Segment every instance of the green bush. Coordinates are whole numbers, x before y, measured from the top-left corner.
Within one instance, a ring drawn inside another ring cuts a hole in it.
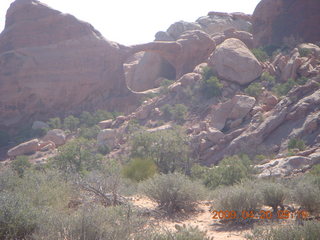
[[[296,86],[296,82],[292,79],[291,78],[285,83],[281,84],[277,84],[274,86],[272,90],[275,94],[279,96],[283,96],[287,95],[290,90],[295,86]]]
[[[81,127],[80,129],[79,136],[85,138],[89,140],[92,139],[96,139],[98,134],[99,134],[100,130],[100,127],[96,125],[95,125],[91,127]]]
[[[67,117],[66,117],[63,122],[63,125],[64,129],[67,129],[71,131],[72,132],[76,130],[77,130],[78,127],[80,123],[80,120],[72,115],[71,115]]]
[[[276,81],[276,78],[268,73],[269,72],[263,72],[261,76],[261,80],[264,81],[265,81],[271,84],[272,86],[275,85]]]
[[[298,138],[293,138],[289,140],[288,145],[288,149],[299,149],[301,151],[305,150],[306,146],[303,140],[302,140]]]
[[[262,93],[263,89],[262,85],[259,83],[253,83],[249,85],[244,91],[247,95],[254,97],[257,97]]]
[[[168,104],[165,104],[165,105],[161,107],[161,112],[162,110],[165,119],[168,120],[173,120],[179,123],[183,123],[186,119],[188,111],[188,109],[185,105],[181,104],[177,104],[172,106]]]
[[[100,154],[105,155],[109,154],[110,153],[110,149],[108,145],[104,144],[103,145],[99,145],[97,150]]]
[[[60,129],[62,127],[61,120],[60,118],[56,117],[57,118],[53,118],[49,119],[49,121],[47,123],[51,129]]]
[[[299,48],[299,53],[301,57],[306,57],[310,55],[311,53],[312,55],[312,50],[311,49],[303,48]]]
[[[166,211],[170,214],[182,210],[189,211],[194,209],[195,205],[203,196],[203,189],[201,184],[194,182],[190,180],[185,176],[178,173],[174,173],[172,174],[163,174],[154,176],[154,177],[143,182],[141,186],[143,191],[148,197],[157,202],[160,208]]]
[[[94,142],[81,138],[74,140],[69,142],[63,146],[58,149],[58,154],[53,159],[53,164],[60,170],[66,174],[73,173],[85,173],[86,171],[90,171],[99,168],[102,160],[102,156],[94,152]]]
[[[136,212],[132,211],[130,207],[126,206],[109,207],[107,208],[97,205],[92,205],[83,207],[69,215],[64,214],[64,215],[55,214],[50,218],[44,218],[42,223],[33,236],[37,240],[43,240],[41,239],[52,240],[60,239],[81,240],[90,239],[94,240],[107,239],[114,240],[137,239],[146,221],[140,216],[138,216]]]
[[[177,170],[183,171],[187,173],[190,172],[191,164],[191,160],[189,157],[189,149],[188,145],[187,136],[179,129],[172,129],[168,130],[164,130],[155,132],[146,132],[142,131],[134,134],[131,139],[131,157],[134,158],[150,159],[154,161],[157,167],[160,172],[165,173],[173,172]]]
[[[14,160],[13,160],[11,164],[11,168],[20,176],[18,177],[23,177],[25,170],[26,170],[31,167],[31,163],[29,161],[27,156],[19,156]]]
[[[309,177],[305,177],[296,184],[294,191],[294,198],[297,203],[304,209],[311,213],[319,213],[320,211],[320,197],[319,199],[320,193],[320,185],[317,185],[317,179],[315,178]]]
[[[263,203],[264,205],[272,207],[273,211],[276,212],[278,208],[278,206],[283,206],[284,201],[287,195],[286,187],[279,183],[267,182],[262,182],[256,186],[260,189],[262,197]]]
[[[168,91],[168,88],[174,81],[166,79],[165,79],[161,82],[160,87],[161,87],[160,91],[160,94],[164,94],[168,93],[169,89]]]
[[[300,77],[302,78],[299,78],[296,80],[297,84],[302,85],[306,84],[307,83],[309,79],[305,77]]]
[[[131,160],[123,169],[123,174],[125,177],[138,182],[141,181],[145,180],[151,177],[157,172],[157,168],[155,164],[152,160],[148,159],[145,159],[138,158]]]
[[[268,60],[269,58],[269,56],[266,51],[265,52],[263,48],[253,48],[255,49],[251,49],[251,51],[254,55],[260,62],[264,62]]]
[[[235,155],[235,156],[225,158],[220,162],[218,166],[210,169],[205,173],[203,179],[206,186],[211,189],[214,189],[221,185],[232,185],[250,177],[253,172],[251,165],[251,160],[245,155],[239,156]]]
[[[4,131],[0,131],[0,147],[7,146],[9,144],[10,138],[9,134],[8,133]]]
[[[248,213],[253,212],[251,213],[256,213],[260,203],[261,199],[260,193],[251,185],[247,183],[242,183],[244,184],[222,188],[215,192],[216,203],[213,208],[219,211],[235,211],[238,219],[233,219],[233,221],[240,222],[250,220],[250,219],[241,218],[244,211]]]
[[[283,225],[281,226],[277,225],[269,227],[254,227],[252,234],[249,234],[246,238],[249,240],[282,240],[286,239],[295,240],[316,240],[320,239],[320,222],[316,221],[307,221],[302,224],[304,225],[290,224]]]
[[[223,85],[217,77],[213,76],[208,79],[204,79],[203,82],[202,87],[202,91],[203,95],[207,98],[217,97],[221,96],[221,92],[223,87]]]
[[[22,240],[31,235],[35,230],[37,226],[37,220],[39,213],[35,207],[31,203],[31,202],[24,198],[20,195],[15,193],[6,192],[2,192],[0,195],[0,239],[13,239]]]

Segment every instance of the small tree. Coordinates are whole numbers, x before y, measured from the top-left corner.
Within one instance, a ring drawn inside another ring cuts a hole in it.
[[[132,158],[152,159],[156,163],[157,167],[160,172],[165,173],[173,172],[177,170],[182,170],[186,173],[190,172],[191,165],[191,161],[189,157],[189,149],[187,141],[187,136],[183,132],[178,129],[172,130],[164,130],[150,133],[148,132],[139,132],[133,135],[131,142],[131,154]]]
[[[50,120],[47,122],[50,128],[53,129],[60,129],[62,126],[60,118],[57,117],[55,118],[48,119]]]
[[[74,140],[69,142],[63,146],[59,148],[59,152],[57,156],[52,160],[55,166],[66,174],[73,173],[84,173],[91,170],[98,169],[102,160],[102,156],[94,152],[94,142],[81,138]]]
[[[65,118],[63,123],[64,129],[69,129],[71,131],[75,131],[78,127],[80,123],[80,120],[72,115],[69,116]]]
[[[288,145],[288,149],[299,149],[301,151],[305,150],[306,146],[303,140],[302,140],[298,138],[293,138],[289,140]]]
[[[253,97],[257,97],[262,93],[263,89],[262,85],[261,84],[256,82],[251,84],[244,90],[247,95],[248,93],[248,95]]]
[[[273,212],[277,212],[278,208],[278,206],[283,206],[284,201],[287,195],[287,193],[286,188],[282,185],[278,183],[266,182],[262,182],[261,184],[257,185],[259,188],[262,194],[262,198],[265,205],[272,207],[273,211]]]
[[[263,48],[255,48],[251,50],[251,51],[260,62],[264,62],[268,60],[269,58],[269,54],[268,56],[267,52],[264,51]]]

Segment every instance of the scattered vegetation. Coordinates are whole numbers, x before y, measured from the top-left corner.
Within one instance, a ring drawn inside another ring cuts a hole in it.
[[[214,74],[212,69],[208,67],[206,67],[203,69],[202,78],[202,85],[201,90],[203,94],[206,98],[218,97],[221,96],[221,91],[223,87],[223,85],[220,81]]]
[[[252,83],[244,90],[247,95],[257,98],[262,92],[263,90],[263,88],[261,84],[257,82],[253,83]]]
[[[138,158],[131,160],[123,169],[123,174],[125,177],[138,182],[145,180],[153,176],[157,171],[157,167],[153,161],[149,159],[145,159]]]
[[[269,85],[274,86],[276,82],[276,78],[268,73],[269,72],[263,72],[260,78],[261,78],[262,81],[266,81]]]
[[[203,189],[201,184],[192,181],[184,175],[177,173],[169,174],[164,174],[158,175],[146,181],[142,185],[142,190],[148,197],[152,199],[158,203],[160,208],[166,211],[170,214],[182,210],[189,211],[193,209],[197,201],[199,201],[203,196]]]
[[[311,53],[312,55],[312,50],[311,49],[303,48],[299,48],[299,53],[301,57],[308,57]]]
[[[31,167],[31,163],[29,161],[27,156],[19,156],[14,160],[13,160],[11,164],[11,168],[20,176],[18,177],[23,177],[25,170],[26,170]]]
[[[287,95],[290,90],[295,86],[296,86],[296,82],[292,79],[290,79],[292,78],[288,79],[288,81],[282,84],[277,84],[273,87],[272,91],[277,95],[279,96],[283,96]]]
[[[253,214],[257,212],[261,198],[260,194],[253,186],[248,183],[244,183],[228,187],[218,190],[215,194],[216,198],[216,202],[215,209],[222,211],[231,211],[231,210],[236,212],[236,216],[242,216],[242,213],[245,212],[251,214]],[[240,218],[231,220],[237,222],[250,222],[251,218],[246,219],[244,216],[244,218],[240,217]]]
[[[161,111],[162,111],[164,116],[166,120],[173,120],[177,122],[178,123],[183,123],[186,119],[188,111],[188,109],[185,105],[181,104],[177,104],[172,106],[168,104],[165,104],[165,105],[161,107]]]
[[[60,171],[64,172],[66,176],[72,173],[79,173],[83,174],[87,171],[92,171],[90,170],[98,169],[102,160],[102,156],[94,152],[94,142],[81,138],[74,140],[69,142],[63,146],[59,148],[59,154],[53,158],[53,165],[59,169]]]
[[[262,48],[253,48],[255,49],[251,49],[251,51],[254,55],[260,62],[264,62],[268,60],[269,58],[269,56],[267,52]]]
[[[272,207],[274,213],[275,212],[277,211],[279,206],[283,206],[284,201],[287,195],[286,187],[279,183],[275,183],[266,181],[260,183],[260,184],[256,186],[256,187],[261,190],[263,203],[264,205]]]
[[[190,172],[191,164],[191,160],[189,156],[189,148],[187,142],[187,138],[185,134],[179,129],[172,129],[168,130],[164,130],[155,132],[145,132],[143,131],[135,133],[132,137],[131,142],[131,157],[133,158],[150,159],[155,162],[160,173],[171,173],[177,171],[182,171],[186,173]]]
[[[289,150],[292,149],[300,149],[298,150],[302,151],[306,149],[306,146],[304,141],[298,138],[293,138],[289,140],[288,144],[288,148]]]
[[[254,228],[253,233],[248,235],[246,238],[249,240],[281,240],[286,239],[299,240],[303,239],[308,240],[315,240],[319,239],[320,235],[320,222],[316,221],[307,221],[302,225],[293,224],[278,226],[280,225],[276,225],[269,227],[260,226]]]
[[[174,233],[167,231],[168,232],[161,234],[158,233],[153,237],[149,239],[153,240],[212,240],[213,238],[206,237],[206,233],[201,231],[196,227],[188,227],[184,225],[182,226],[176,225],[175,227],[177,231]]]
[[[229,186],[251,177],[253,170],[251,166],[251,161],[247,155],[242,155],[238,156],[236,155],[234,156],[228,157],[224,159],[219,163],[217,167],[210,168],[202,167],[196,164],[192,169],[192,175],[195,179],[195,175],[196,176],[204,181],[205,186],[211,189],[214,189],[222,185]]]

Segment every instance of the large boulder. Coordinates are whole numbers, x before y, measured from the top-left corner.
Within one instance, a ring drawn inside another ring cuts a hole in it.
[[[112,149],[116,146],[117,132],[115,129],[104,129],[100,131],[97,137],[97,142],[99,146],[103,146],[106,145],[111,149]]]
[[[91,110],[105,108],[114,111],[126,111],[136,106],[138,102],[133,93],[127,88],[124,75],[123,64],[127,58],[127,47],[105,40],[103,36],[89,24],[81,21],[70,15],[52,9],[36,0],[17,0],[11,4],[6,16],[5,29],[0,35],[0,128],[5,128],[40,119],[57,116],[64,112],[79,113],[84,110]]]
[[[23,155],[33,153],[37,151],[38,151],[39,147],[39,141],[38,139],[34,139],[27,142],[23,143],[22,143],[15,147],[10,149],[7,154],[10,157],[14,157]]]
[[[256,101],[255,98],[245,95],[235,95],[233,98],[225,102],[213,107],[211,115],[211,126],[219,130],[222,130],[225,126],[227,120],[242,120],[251,110],[254,106]]]
[[[66,135],[64,131],[60,129],[55,129],[48,131],[46,135],[44,136],[42,140],[45,141],[52,141],[56,146],[60,146],[65,144],[66,142]]]
[[[251,82],[257,78],[262,74],[262,68],[259,62],[256,58],[243,42],[235,38],[231,38],[226,40],[218,46],[211,56],[209,60],[209,66],[213,67],[213,68],[221,78],[234,82],[238,83],[242,85],[247,84]]]
[[[231,28],[235,30],[235,33],[231,36],[227,36],[238,38],[245,42],[250,48],[252,44],[252,34],[247,33],[251,27],[251,16],[239,13],[225,13],[211,12],[206,16],[201,17],[194,22],[181,21],[174,23],[165,31],[158,32],[155,37],[155,41],[177,41],[185,32],[195,30],[200,30],[205,32],[209,35],[222,33]],[[162,56],[156,53],[146,52],[140,61],[130,70],[133,74],[128,75],[127,82],[130,88],[135,91],[144,91],[151,88],[157,87],[156,81],[160,78],[175,79],[175,68]],[[213,37],[217,44],[221,43]],[[223,35],[223,41],[227,38]]]
[[[302,39],[305,42],[317,42],[320,38],[320,31],[319,27],[320,17],[320,4],[318,0],[262,0],[257,6],[252,16],[254,42],[256,46],[275,45],[282,45],[284,39],[290,37],[294,37],[298,40]]]

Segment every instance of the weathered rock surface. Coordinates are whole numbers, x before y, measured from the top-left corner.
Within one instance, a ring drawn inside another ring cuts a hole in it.
[[[42,140],[45,141],[52,141],[56,146],[60,146],[65,144],[66,142],[66,135],[64,131],[60,129],[55,129],[48,131],[46,135],[44,136]]]
[[[99,146],[107,145],[109,148],[113,149],[115,147],[116,143],[117,135],[117,131],[114,129],[104,129],[100,131],[97,137],[97,142]]]
[[[9,150],[7,154],[10,157],[14,157],[23,155],[33,153],[37,151],[39,147],[39,141],[38,139],[34,139],[27,142],[23,143],[22,143],[15,147]]]
[[[240,119],[240,120],[244,117],[250,112],[254,105],[256,101],[255,98],[245,95],[237,95],[228,101],[218,105],[213,108],[211,115],[211,122],[210,126],[219,130],[222,130],[225,126],[227,120],[236,120]]]
[[[137,103],[134,96],[126,86],[123,68],[123,64],[127,57],[126,47],[104,39],[101,34],[89,24],[81,21],[72,16],[52,9],[36,0],[16,0],[10,7],[7,13],[5,29],[0,35],[0,128],[5,128],[19,124],[54,116],[58,116],[62,113],[70,112],[74,113],[88,109],[92,110],[99,108],[122,111],[128,110]]]
[[[311,167],[312,166],[312,162],[311,158],[307,157],[299,156],[293,156],[285,158],[275,159],[265,164],[261,165],[257,165],[256,168],[260,170],[262,172],[258,175],[260,178],[271,177],[282,177],[290,175],[296,171],[302,171],[307,169]]]
[[[255,46],[278,45],[282,45],[284,38],[293,36],[297,39],[301,39],[305,42],[317,42],[320,38],[320,31],[319,27],[320,17],[319,13],[320,11],[320,5],[318,0],[262,0],[257,6],[252,16],[253,28],[253,33]]]
[[[209,66],[212,66],[219,76],[224,79],[241,84],[247,84],[251,82],[257,78],[262,74],[262,68],[259,62],[247,47],[244,43],[239,40],[234,38],[226,39],[222,44],[218,45],[216,49],[211,56],[209,60]]]
[[[225,13],[211,12],[206,16],[201,17],[195,22],[190,22],[180,21],[173,24],[168,28],[166,32],[161,31],[156,34],[155,41],[177,41],[186,31],[199,30],[206,32],[208,35],[212,35],[222,33],[226,30],[230,29],[230,28],[235,30],[227,36],[223,35],[221,42],[230,37],[238,38],[244,42],[249,47],[251,48],[253,39],[251,34],[247,33],[251,27],[251,16],[239,13]],[[158,78],[162,77],[173,80],[176,79],[175,70],[165,58],[155,53],[146,52],[139,63],[133,66],[134,69],[132,74],[128,76],[127,81],[131,90],[138,91],[143,91],[152,88],[157,87],[155,82]],[[221,44],[213,37],[217,44]]]

